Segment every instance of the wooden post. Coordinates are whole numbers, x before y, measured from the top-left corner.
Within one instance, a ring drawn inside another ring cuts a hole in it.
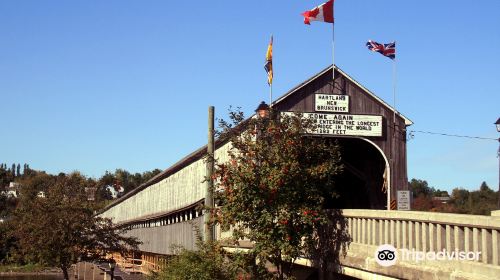
[[[212,176],[214,168],[214,106],[209,106],[208,113],[208,133],[207,156],[207,180],[206,189],[205,206],[211,208],[214,206],[213,195],[213,181]],[[213,226],[210,225],[209,222],[211,218],[211,214],[210,211],[206,211],[204,220],[205,224],[204,236],[204,240],[209,242],[213,241],[214,231]]]

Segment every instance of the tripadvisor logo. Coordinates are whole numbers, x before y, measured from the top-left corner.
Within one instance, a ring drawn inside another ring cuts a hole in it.
[[[418,262],[425,261],[429,261],[458,260],[479,261],[481,256],[481,252],[468,252],[456,250],[454,251],[450,251],[442,250],[437,252],[431,251],[427,252],[417,251],[414,249],[410,250],[406,249],[402,249],[398,252],[395,247],[389,244],[383,244],[378,247],[375,252],[375,259],[378,264],[382,266],[387,267],[395,265],[397,260],[404,261]]]
[[[378,264],[385,267],[388,267],[396,264],[397,258],[397,250],[392,245],[386,244],[384,244],[379,246],[375,252],[375,259]]]

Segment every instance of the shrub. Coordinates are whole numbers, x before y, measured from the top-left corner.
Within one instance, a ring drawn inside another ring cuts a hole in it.
[[[222,280],[237,279],[238,275],[238,268],[230,259],[228,254],[220,247],[218,243],[203,243],[199,240],[198,245],[198,250],[193,251],[182,248],[176,248],[176,256],[172,257],[161,271],[150,276],[149,280]]]

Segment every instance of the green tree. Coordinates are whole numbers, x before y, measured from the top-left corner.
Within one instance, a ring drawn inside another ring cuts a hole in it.
[[[108,171],[106,171],[104,175],[98,180],[97,185],[97,200],[100,201],[106,200],[110,200],[112,199],[112,195],[108,188],[108,187],[112,187],[113,185],[116,181],[114,174]]]
[[[471,201],[470,214],[490,215],[491,211],[497,209],[497,198],[498,196],[495,191],[489,188],[485,181],[480,186],[478,191],[474,191],[470,193],[470,197],[469,198]]]
[[[492,194],[493,191],[489,188],[488,184],[484,181],[483,181],[480,186],[479,191],[484,192],[491,194]]]
[[[434,191],[433,194],[434,197],[450,197],[449,193],[448,192],[448,191],[438,189]]]
[[[452,190],[451,201],[458,213],[464,213],[462,214],[470,213],[471,207],[472,207],[471,202],[472,202],[469,198],[470,193],[469,192],[469,191],[462,188],[456,188]]]
[[[37,172],[28,177],[26,177],[18,181],[21,186],[21,194],[28,197],[28,199],[35,198],[38,192],[42,191],[46,192],[51,186],[55,184],[57,177],[53,175],[48,174],[42,171],[43,172]]]
[[[160,173],[161,173],[161,170],[159,169],[153,169],[155,170],[143,172],[142,177],[142,179],[141,184],[142,184],[148,181]]]
[[[433,192],[432,188],[429,187],[427,181],[418,179],[412,179],[409,183],[410,189],[412,192],[413,198],[416,198],[422,195],[425,196],[431,196]]]
[[[17,244],[17,240],[15,238],[12,234],[12,222],[7,220],[8,221],[0,222],[0,264],[10,263],[8,262],[16,261],[15,256],[13,256]]]
[[[251,240],[255,244],[248,254],[256,258],[261,265],[269,261],[277,267],[279,280],[290,274],[294,260],[305,254],[326,257],[317,249],[332,248],[338,249],[333,254],[345,251],[345,246],[349,239],[343,227],[335,237],[322,235],[329,240],[319,240],[319,230],[333,224],[336,229],[338,224],[346,226],[338,218],[333,220],[324,209],[329,199],[336,197],[336,179],[343,171],[339,144],[330,138],[304,136],[315,127],[313,123],[298,116],[281,116],[281,118],[253,118],[238,126],[238,122],[243,119],[241,113],[230,114],[233,123],[220,122],[223,130],[220,137],[227,137],[232,145],[227,162],[217,163],[215,174],[216,199],[221,206],[215,212],[215,219],[224,229],[233,228],[233,242],[243,239]],[[321,271],[325,271],[327,266],[322,266]],[[326,262],[319,261],[320,266]]]
[[[29,164],[25,164],[24,166],[23,173],[24,176],[30,176],[32,174],[32,170],[30,169]]]
[[[69,175],[60,174],[56,177],[40,177],[36,180],[28,181],[23,184],[21,202],[15,213],[14,235],[19,241],[19,247],[20,253],[26,261],[35,262],[50,266],[56,266],[61,268],[65,279],[69,279],[68,268],[80,258],[87,259],[93,259],[97,258],[107,251],[121,251],[138,246],[135,239],[122,237],[123,231],[115,228],[110,220],[101,218],[93,215],[94,209],[87,200],[85,189],[88,185],[88,180],[77,172]],[[40,184],[48,186],[46,198],[40,198],[36,196]],[[45,178],[47,182],[40,179]]]
[[[0,169],[0,191],[1,191],[5,190],[5,186],[6,188],[9,184],[11,182],[14,180],[14,177],[13,177],[11,172],[6,168],[6,165],[5,165],[1,168]]]
[[[238,266],[230,260],[232,256],[223,250],[221,246],[217,242],[209,243],[203,243],[199,237],[197,244],[197,250],[193,251],[182,248],[175,248],[175,254],[167,263],[165,267],[161,271],[150,276],[149,279],[154,280],[227,280],[236,279],[239,272]]]

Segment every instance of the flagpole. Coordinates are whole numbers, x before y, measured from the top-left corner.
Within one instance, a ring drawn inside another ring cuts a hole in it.
[[[273,53],[271,49],[271,72],[274,79],[274,66],[272,62],[273,58]],[[269,83],[270,89],[270,101],[269,106],[273,105],[272,104],[272,99],[273,101],[272,94],[272,80],[270,84]],[[271,48],[272,48],[274,43],[273,40],[273,34],[271,34]]]
[[[396,119],[396,84],[397,80],[396,69],[396,58],[394,58],[393,63],[393,103],[394,113],[393,117],[394,125],[395,125]],[[395,130],[395,126],[394,127]]]
[[[391,161],[391,172],[390,176],[394,178],[392,179],[391,180],[391,185],[390,187],[391,189],[396,182],[396,178],[394,177],[393,176],[395,168],[394,169],[395,164],[394,153],[395,155],[395,150],[396,132],[397,134],[396,127],[396,77],[397,79],[396,72],[396,58],[394,58],[393,63],[393,116],[393,132],[391,144],[391,157],[390,155]],[[389,191],[389,195],[391,201],[393,197],[390,197],[392,195]],[[390,207],[389,205],[389,210],[393,210]]]
[[[270,105],[271,107],[273,98],[272,97],[272,81],[274,73],[274,71],[272,63],[273,57],[272,53],[273,41],[273,34],[271,34],[271,38],[266,54],[266,64],[265,68],[267,72],[268,76],[269,94],[269,107]]]
[[[272,106],[272,82],[270,85],[270,101],[269,105]]]
[[[334,25],[335,23],[333,21],[332,25],[332,94],[334,93],[335,85],[335,38]],[[333,12],[334,6],[333,2],[332,5],[332,17],[334,14],[334,10]],[[334,21],[336,20],[332,20]]]

